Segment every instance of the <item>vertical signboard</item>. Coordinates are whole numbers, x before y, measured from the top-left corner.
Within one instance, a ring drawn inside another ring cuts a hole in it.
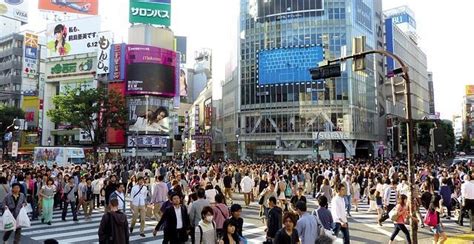
[[[96,73],[97,75],[108,74],[110,71],[110,63],[111,49],[113,37],[113,34],[110,32],[104,32],[99,34],[98,43],[97,62]]]
[[[126,44],[122,43],[120,44],[116,44],[112,45],[111,51],[111,55],[109,67],[110,71],[109,76],[109,80],[119,81],[123,81],[125,78],[125,53]]]
[[[39,73],[38,70],[38,36],[32,33],[31,33],[26,32],[24,36],[24,44],[23,67],[23,76],[26,77],[30,77],[32,78]]]
[[[14,141],[16,142],[12,142],[12,147],[11,156],[13,157],[17,157],[18,155],[18,142]]]
[[[199,111],[200,113],[199,105],[195,105],[195,116],[194,120],[195,132],[196,135],[200,134],[199,119]]]

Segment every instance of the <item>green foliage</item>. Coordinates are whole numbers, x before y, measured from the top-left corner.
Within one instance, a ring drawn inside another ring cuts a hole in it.
[[[419,145],[425,147],[427,150],[429,147],[431,142],[430,131],[434,126],[432,122],[421,122],[417,124],[418,131],[417,136],[418,143]]]
[[[452,152],[455,148],[455,139],[454,130],[452,124],[452,122],[448,120],[442,120],[439,124],[440,128],[444,130],[445,134],[445,141],[446,139],[445,147],[445,151],[448,152]]]
[[[127,113],[125,103],[125,98],[120,94],[114,91],[109,91],[103,88],[93,89],[85,89],[81,87],[66,90],[65,94],[57,95],[53,97],[54,109],[47,111],[47,116],[49,116],[54,123],[65,123],[69,124],[73,127],[80,128],[87,132],[91,135],[93,147],[97,147],[105,142],[107,127],[112,127],[118,129],[124,129],[125,127]]]
[[[8,126],[10,126],[15,118],[22,119],[24,119],[24,112],[23,110],[19,108],[13,107],[0,106],[0,134],[2,137],[4,133]]]

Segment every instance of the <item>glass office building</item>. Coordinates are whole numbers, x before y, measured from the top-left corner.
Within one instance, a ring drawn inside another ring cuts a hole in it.
[[[366,36],[366,50],[379,48],[383,48],[383,25],[380,0],[241,0],[240,23],[240,96],[241,100],[238,137],[241,157],[256,158],[275,155],[284,158],[316,158],[368,156],[374,152],[374,146],[380,139],[379,118],[384,109],[378,105],[377,93],[379,76],[383,74],[383,59],[373,56],[366,57],[366,71],[352,71],[352,62],[348,61],[342,64],[342,76],[338,78],[313,81],[309,72],[310,68],[317,66],[319,62],[351,54],[353,37]]]

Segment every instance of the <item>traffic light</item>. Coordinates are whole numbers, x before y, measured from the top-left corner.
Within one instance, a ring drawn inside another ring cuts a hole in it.
[[[404,79],[401,77],[391,77],[391,83],[392,97],[392,101],[394,105],[398,102],[400,101],[404,101],[406,92],[406,86],[405,88],[406,83]]]
[[[352,47],[352,54],[355,55],[361,53],[365,51],[366,40],[366,36],[359,36],[361,37],[357,37],[353,38]],[[352,64],[353,71],[364,71],[366,67],[365,60],[365,55],[361,55],[363,56],[355,57]]]

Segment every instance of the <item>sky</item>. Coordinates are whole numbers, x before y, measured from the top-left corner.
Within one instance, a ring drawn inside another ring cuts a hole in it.
[[[465,85],[474,83],[473,77],[469,72],[472,68],[474,53],[474,31],[471,24],[473,19],[468,18],[474,8],[474,0],[453,0],[449,1],[433,0],[383,0],[383,8],[388,9],[404,5],[409,6],[415,14],[420,47],[426,53],[428,61],[428,70],[432,72],[434,77],[435,101],[436,111],[441,113],[442,119],[452,119],[453,114],[461,114],[462,108],[462,101]],[[191,66],[195,50],[202,48],[209,48],[213,50],[213,69],[214,91],[213,95],[215,99],[221,96],[220,83],[225,77],[225,67],[231,56],[233,44],[235,44],[237,32],[239,0],[172,0],[172,13],[171,28],[176,35],[188,36],[188,66]],[[115,33],[115,42],[127,41],[128,29],[128,0],[100,0],[99,13],[102,18],[101,30],[109,30]],[[46,29],[46,16],[49,22],[53,21],[53,14],[40,13],[35,3],[30,5],[30,23],[22,28],[36,31]],[[57,14],[60,18],[65,17],[61,14]],[[31,4],[37,0],[31,0]]]

